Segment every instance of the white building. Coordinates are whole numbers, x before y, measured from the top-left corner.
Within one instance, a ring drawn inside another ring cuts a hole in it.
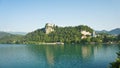
[[[96,32],[94,31],[93,30],[92,37],[96,37]]]
[[[81,39],[87,38],[87,36],[91,36],[91,33],[84,30],[85,31],[81,31],[82,36]]]

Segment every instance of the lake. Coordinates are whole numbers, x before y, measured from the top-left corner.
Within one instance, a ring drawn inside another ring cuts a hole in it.
[[[14,44],[0,44],[0,68],[107,68],[109,65],[109,63],[114,61],[116,57],[117,57],[116,52],[118,52],[120,48],[120,46],[116,45],[79,45],[81,44],[73,45],[32,45]]]

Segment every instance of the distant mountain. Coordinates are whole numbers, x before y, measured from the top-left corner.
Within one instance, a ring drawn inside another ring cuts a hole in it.
[[[115,28],[117,29],[114,29],[110,31],[109,30],[109,34],[117,35],[120,34],[120,28]]]
[[[105,33],[109,34],[116,35],[120,34],[120,28],[117,28],[109,31],[105,30],[100,31],[96,31],[96,33]]]
[[[8,32],[8,33],[16,35],[26,35],[28,33],[24,32]]]
[[[12,34],[5,32],[0,31],[0,38],[7,36],[13,35]]]
[[[23,35],[12,34],[5,32],[0,32],[0,43],[6,43],[4,44],[8,43],[6,44],[16,43],[20,43],[22,38],[23,38]]]
[[[100,31],[96,31],[96,33],[108,33],[110,31],[104,30]]]

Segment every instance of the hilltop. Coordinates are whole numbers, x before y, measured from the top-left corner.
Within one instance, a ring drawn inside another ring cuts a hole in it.
[[[39,43],[48,42],[57,42],[72,43],[80,43],[82,38],[84,38],[91,37],[93,32],[93,29],[85,25],[73,26],[64,27],[60,27],[56,25],[47,23],[44,28],[36,30],[32,32],[27,34],[24,39],[27,43],[34,42],[41,42]]]

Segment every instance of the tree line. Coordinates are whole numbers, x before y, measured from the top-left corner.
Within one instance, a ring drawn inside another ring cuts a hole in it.
[[[81,34],[81,30],[82,32],[83,30],[91,33],[92,34],[94,30],[91,28],[85,25],[78,25],[80,26],[71,27],[73,26],[65,27],[61,27],[55,26],[53,27],[54,31],[48,34],[45,33],[45,28],[39,29],[29,33],[28,34],[24,36],[18,35],[14,35],[6,36],[2,38],[0,38],[0,43],[16,43],[25,44],[29,44],[34,43],[32,44],[37,43],[48,43],[46,42],[50,43],[55,42],[72,43],[79,43],[77,44],[81,43],[85,44],[83,43],[89,43],[87,44],[92,43],[120,43],[120,34],[117,36],[112,35],[105,33],[100,33],[96,34],[96,37],[93,37],[88,35],[87,38],[82,39],[80,38],[84,35]]]

